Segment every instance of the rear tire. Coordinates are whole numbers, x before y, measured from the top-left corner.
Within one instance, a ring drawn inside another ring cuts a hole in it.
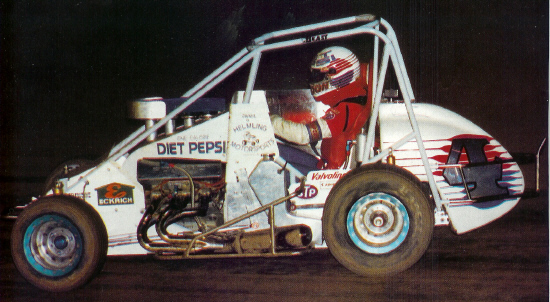
[[[335,185],[326,201],[323,216],[323,235],[332,254],[345,267],[358,274],[367,276],[392,274],[405,270],[417,262],[425,252],[431,241],[434,223],[433,207],[423,190],[419,181],[409,172],[394,166],[377,164],[359,168],[347,174]]]
[[[57,292],[68,291],[80,287],[89,281],[101,270],[106,259],[108,244],[107,231],[98,213],[90,205],[79,199],[68,196],[50,196],[35,201],[19,215],[14,225],[11,236],[11,251],[14,262],[21,275],[34,286],[49,291]]]

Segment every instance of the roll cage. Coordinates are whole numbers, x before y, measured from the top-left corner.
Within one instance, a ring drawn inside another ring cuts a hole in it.
[[[245,65],[251,62],[245,93],[242,103],[249,103],[254,87],[262,53],[280,49],[295,47],[320,41],[324,42],[349,37],[361,35],[374,35],[373,65],[374,75],[372,84],[374,88],[372,116],[378,117],[380,104],[382,99],[384,82],[390,61],[394,71],[408,115],[412,131],[390,147],[382,150],[376,155],[372,153],[375,141],[377,118],[371,118],[368,125],[367,138],[362,159],[363,165],[377,162],[390,154],[392,149],[397,149],[406,143],[414,139],[418,147],[429,185],[436,207],[436,213],[443,213],[443,206],[444,202],[437,187],[428,159],[412,104],[415,98],[395,33],[390,24],[385,20],[369,14],[349,17],[267,33],[253,40],[250,45],[244,48],[183,95],[181,104],[158,121],[141,127],[113,148],[105,162],[118,160],[163,126],[167,129],[173,129],[173,120],[187,108],[228,77]],[[334,28],[344,26],[353,28],[340,30]],[[319,31],[327,29],[327,33],[317,34]],[[290,36],[305,35],[297,39]]]

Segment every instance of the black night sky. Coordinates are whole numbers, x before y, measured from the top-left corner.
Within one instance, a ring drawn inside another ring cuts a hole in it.
[[[98,158],[141,124],[127,119],[126,105],[129,100],[147,96],[178,97],[256,37],[271,31],[365,13],[375,14],[387,19],[396,31],[418,102],[433,102],[463,115],[491,134],[511,151],[534,152],[547,132],[548,108],[548,2],[511,0],[497,1],[435,1],[421,0],[399,1],[294,1],[286,0],[264,1],[126,1],[92,0],[88,1],[3,1],[1,5],[1,93],[0,106],[1,145],[0,179],[44,178],[60,163],[73,158]],[[271,68],[270,88],[306,88],[303,74],[317,48],[312,48],[295,57],[288,57],[287,52],[267,58],[261,63],[293,62],[289,68]]]

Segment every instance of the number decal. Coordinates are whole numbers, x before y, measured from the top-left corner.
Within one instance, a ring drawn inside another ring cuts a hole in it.
[[[500,186],[498,182],[502,180],[502,163],[497,160],[492,162],[488,162],[484,149],[485,146],[489,144],[488,140],[484,138],[462,138],[453,140],[446,164],[458,164],[465,159],[469,162],[462,169],[462,174],[458,168],[446,168],[443,172],[443,176],[450,185],[466,185],[472,199],[476,199],[499,196],[508,196],[508,189]],[[467,160],[462,156],[466,154]]]

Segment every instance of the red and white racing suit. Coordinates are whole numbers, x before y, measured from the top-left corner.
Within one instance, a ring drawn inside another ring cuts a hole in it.
[[[276,115],[270,116],[274,129],[276,135],[288,141],[298,144],[306,144],[322,140],[321,151],[321,158],[318,163],[317,168],[322,169],[339,169],[345,161],[347,156],[346,146],[348,141],[355,139],[369,115],[370,111],[370,104],[363,105],[365,96],[343,100],[329,109],[322,118],[307,124],[301,124],[286,120]]]

